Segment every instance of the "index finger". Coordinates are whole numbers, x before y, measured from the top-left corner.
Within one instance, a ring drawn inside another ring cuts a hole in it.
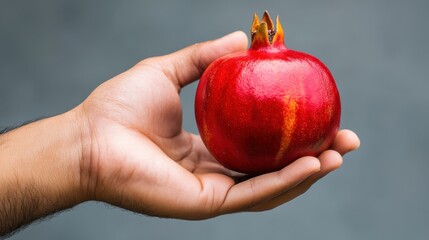
[[[357,135],[352,131],[347,129],[343,129],[338,132],[334,142],[331,148],[331,149],[336,151],[342,155],[344,155],[349,152],[356,150],[360,145],[360,141]]]

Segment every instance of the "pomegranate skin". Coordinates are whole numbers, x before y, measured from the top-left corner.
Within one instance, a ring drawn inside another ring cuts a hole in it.
[[[286,48],[283,42],[283,32],[280,23],[277,18],[277,31],[271,41],[260,36],[260,27],[264,22],[268,22],[265,27],[270,30],[269,16],[266,11],[262,23],[257,25],[252,37],[252,45],[248,51],[232,54],[216,60],[207,68],[201,78],[196,92],[195,107],[196,121],[203,142],[214,157],[223,165],[232,170],[252,175],[257,175],[278,170],[302,156],[317,156],[323,151],[329,148],[333,142],[339,127],[341,111],[340,97],[333,77],[327,67],[318,59],[308,54],[292,50]]]

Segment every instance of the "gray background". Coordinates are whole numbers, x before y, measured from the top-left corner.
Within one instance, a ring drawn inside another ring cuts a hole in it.
[[[0,5],[0,126],[9,126],[42,116],[50,116],[66,111],[81,102],[99,84],[125,70],[140,60],[150,56],[166,54],[196,42],[212,39],[239,29],[248,32],[254,11],[260,14],[266,9],[274,16],[280,14],[284,28],[288,47],[314,54],[328,65],[337,81],[343,104],[342,127],[353,129],[360,135],[362,142],[360,150],[347,156],[342,169],[330,175],[297,200],[265,213],[245,213],[223,216],[211,220],[194,222],[153,218],[135,214],[99,203],[84,203],[47,221],[32,225],[10,239],[239,239],[429,239],[429,163],[426,155],[429,117],[429,81],[428,77],[429,35],[429,1],[354,1],[350,0],[310,1],[196,1],[147,1],[41,0],[37,1],[1,0]],[[197,132],[193,112],[193,101],[196,84],[182,91],[184,110],[184,127],[190,131]]]

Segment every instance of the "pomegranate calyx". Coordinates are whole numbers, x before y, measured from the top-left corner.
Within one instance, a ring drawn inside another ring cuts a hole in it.
[[[269,11],[265,11],[263,15],[261,22],[258,16],[255,12],[253,22],[251,28],[251,45],[250,49],[254,49],[255,50],[260,48],[271,47],[282,48],[286,48],[284,41],[284,34],[283,29],[278,16],[276,18],[276,27],[274,27],[274,24],[268,12]]]

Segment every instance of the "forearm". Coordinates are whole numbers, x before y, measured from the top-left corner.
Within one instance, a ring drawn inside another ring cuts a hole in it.
[[[86,199],[81,190],[79,164],[82,154],[82,146],[79,124],[75,119],[73,111],[68,113],[38,121],[0,135],[0,236],[7,234],[22,226],[35,220],[61,210],[71,207]]]

